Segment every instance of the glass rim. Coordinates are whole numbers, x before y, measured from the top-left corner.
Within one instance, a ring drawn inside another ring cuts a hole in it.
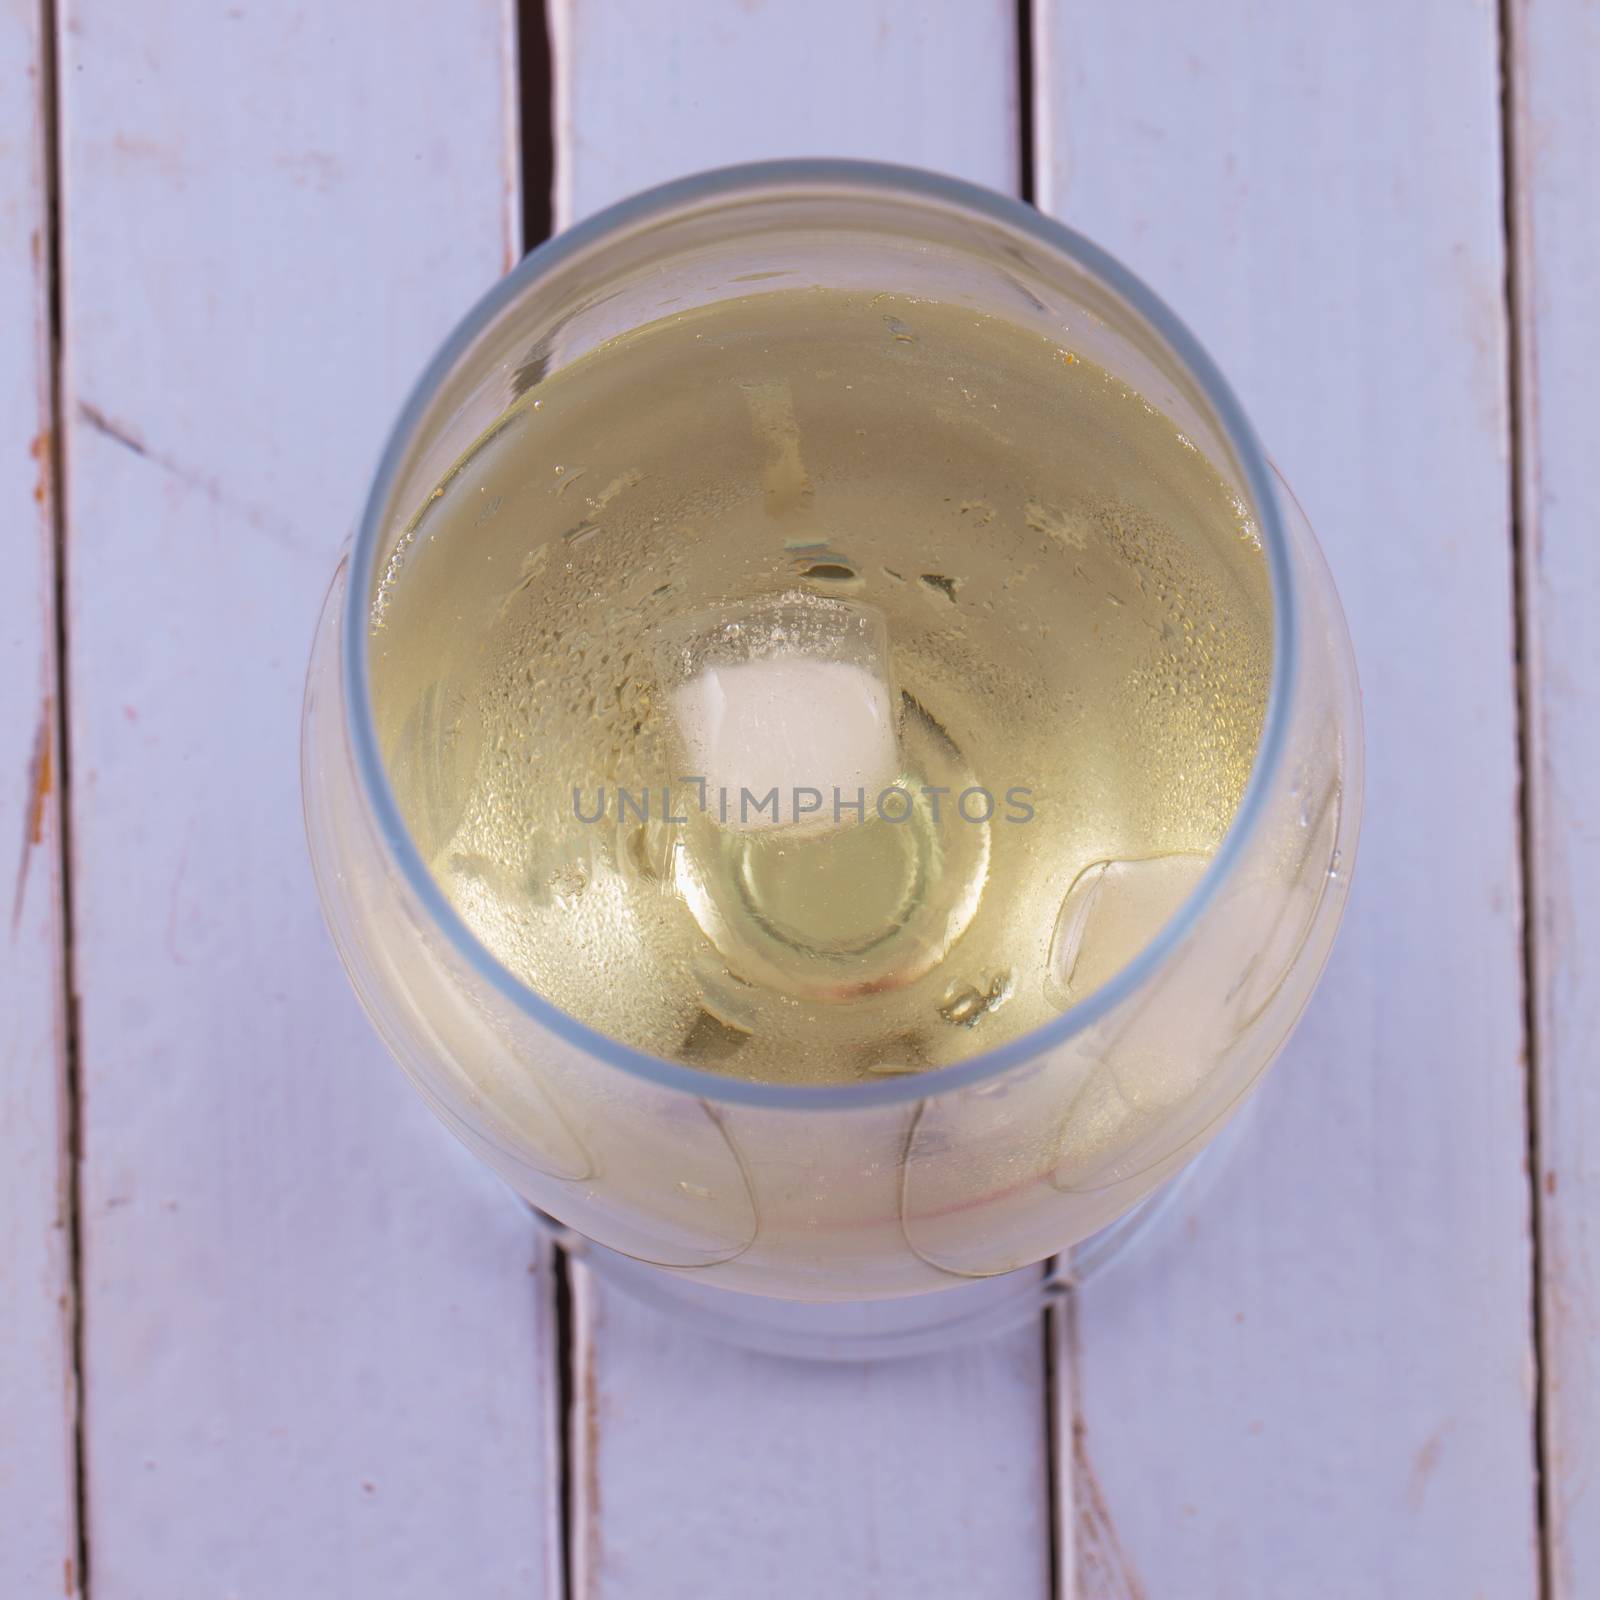
[[[591,1057],[657,1086],[707,1100],[793,1110],[845,1110],[919,1101],[981,1083],[1041,1056],[1086,1031],[1154,977],[1216,902],[1262,819],[1267,792],[1284,758],[1297,644],[1296,593],[1281,501],[1272,467],[1234,391],[1196,337],[1155,292],[1103,248],[1024,202],[961,179],[888,163],[822,158],[744,163],[673,180],[615,203],[540,244],[488,290],[457,324],[418,378],[390,431],[358,521],[340,627],[345,724],[368,813],[392,865],[471,970],[532,1020]],[[712,203],[806,194],[907,199],[978,215],[1062,256],[1112,291],[1155,333],[1196,384],[1222,430],[1254,503],[1273,599],[1273,659],[1262,729],[1239,806],[1206,870],[1180,906],[1135,957],[1089,997],[1019,1037],[944,1066],[867,1083],[812,1085],[745,1080],[691,1066],[626,1044],[574,1018],[519,979],[478,938],[430,872],[405,822],[380,753],[372,707],[367,633],[372,582],[384,539],[390,501],[433,400],[474,342],[505,310],[568,260],[640,225]]]

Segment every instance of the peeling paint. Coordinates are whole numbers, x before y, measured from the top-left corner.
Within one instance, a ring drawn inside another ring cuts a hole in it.
[[[36,466],[36,479],[33,495],[36,504],[43,506],[48,501],[50,480],[52,447],[52,431],[46,427],[36,435],[29,448],[29,453]]]
[[[11,924],[11,936],[14,941],[19,926],[30,865],[35,848],[43,841],[46,806],[53,787],[51,752],[52,701],[46,697],[36,733],[26,781],[21,850],[16,879]]]
[[[1118,1537],[1111,1515],[1088,1453],[1086,1425],[1075,1416],[1072,1428],[1072,1462],[1075,1521],[1076,1580],[1080,1592],[1110,1600],[1147,1600],[1147,1593]]]

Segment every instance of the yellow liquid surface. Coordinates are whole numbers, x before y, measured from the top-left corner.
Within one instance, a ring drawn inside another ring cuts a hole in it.
[[[1259,737],[1271,664],[1271,603],[1264,560],[1249,519],[1215,469],[1161,412],[1064,345],[972,310],[904,298],[796,288],[736,299],[645,326],[538,382],[442,484],[400,546],[374,599],[370,645],[379,736],[402,809],[430,868],[481,941],[519,978],[590,1027],[652,1053],[718,1071],[773,1081],[848,1082],[923,1071],[1013,1039],[1080,1001],[1135,955],[1191,891],[1235,814]]]

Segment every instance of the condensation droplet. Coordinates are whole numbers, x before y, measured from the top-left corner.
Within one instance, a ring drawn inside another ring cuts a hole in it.
[[[589,868],[585,862],[573,860],[561,864],[552,871],[547,881],[549,893],[558,904],[569,907],[580,898],[588,887],[590,879]]]

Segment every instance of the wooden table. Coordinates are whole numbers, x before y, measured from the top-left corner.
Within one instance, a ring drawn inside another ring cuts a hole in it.
[[[533,0],[332,0],[323,5],[7,0],[0,8],[0,331],[5,580],[0,586],[0,843],[16,860],[0,1014],[0,1596],[130,1600],[585,1596],[610,1600],[1002,1597],[1589,1597],[1600,1595],[1600,755],[1600,450],[1592,433],[1600,358],[1600,10],[1578,0],[1352,0],[1343,5],[977,0],[551,0],[548,63]],[[301,839],[296,765],[300,685],[315,611],[399,397],[443,333],[541,224],[545,119],[552,120],[555,225],[662,178],[735,160],[796,153],[881,156],[1024,192],[1121,255],[1188,319],[1229,372],[1320,531],[1357,637],[1369,720],[1368,820],[1350,913],[1329,974],[1227,1170],[1140,1266],[1089,1288],[1055,1324],[943,1357],[874,1368],[804,1368],[706,1346],[578,1276],[563,1308],[535,1229],[428,1117],[360,1017],[318,919]]]

